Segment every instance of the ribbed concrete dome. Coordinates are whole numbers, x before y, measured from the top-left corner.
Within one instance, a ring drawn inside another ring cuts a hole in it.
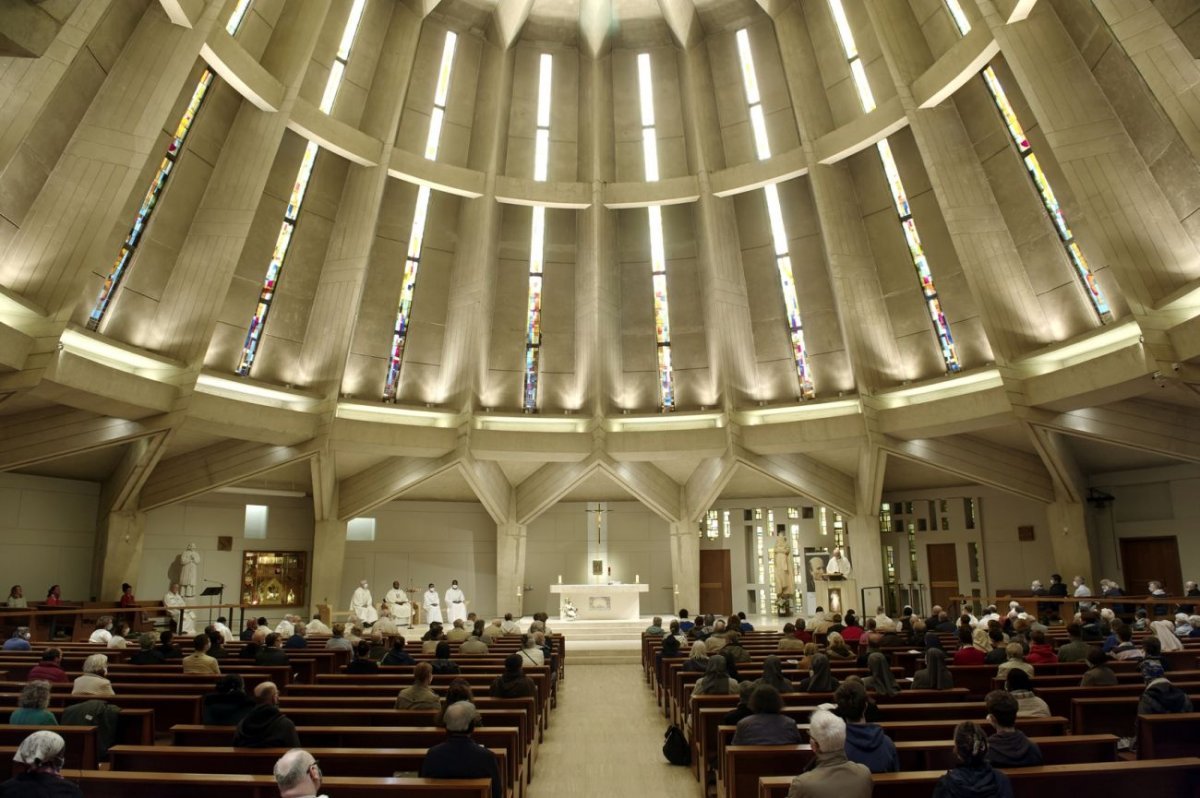
[[[672,523],[677,583],[694,582],[696,524],[721,496],[801,494],[851,517],[861,570],[880,572],[875,517],[887,475],[903,462],[1047,503],[1065,530],[1081,528],[1081,474],[1123,460],[1071,440],[1092,439],[1141,453],[1139,464],[1200,459],[1200,145],[1194,27],[1167,2],[1132,11],[1086,0],[657,0],[241,0],[129,2],[61,4],[47,10],[49,45],[10,43],[0,69],[0,468],[106,480],[114,511],[137,513],[230,485],[290,486],[315,496],[319,550],[344,521],[397,498],[480,500],[502,530],[500,594],[521,583],[524,525],[559,500],[632,495]],[[341,565],[313,578],[336,594]]]

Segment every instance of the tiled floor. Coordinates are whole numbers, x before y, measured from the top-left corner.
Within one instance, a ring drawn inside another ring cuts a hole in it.
[[[567,683],[559,687],[559,704],[551,716],[551,726],[540,749],[534,781],[530,786],[529,798],[589,798],[630,798],[653,795],[657,798],[699,798],[700,787],[689,768],[669,765],[660,751],[667,722],[658,709],[638,665],[570,665]]]

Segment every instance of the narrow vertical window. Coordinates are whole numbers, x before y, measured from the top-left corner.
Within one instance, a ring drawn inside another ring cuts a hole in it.
[[[763,189],[771,227],[777,271],[780,279],[793,358],[797,369],[801,398],[813,398],[815,394],[804,341],[803,328],[790,256],[788,241],[776,184],[771,183]],[[742,28],[735,33],[744,87],[749,108],[750,121],[758,159],[764,160],[770,157],[769,142],[759,88],[747,30]]]
[[[246,377],[250,372],[258,352],[262,334],[275,296],[278,283],[292,241],[302,205],[320,148],[315,142],[308,141],[293,186],[260,293],[260,297],[250,324],[236,372]],[[366,0],[354,0],[344,29],[319,107],[322,112],[327,114],[331,112],[343,79],[346,66],[366,5]]]
[[[411,309],[423,246],[424,231],[432,189],[422,184],[418,191],[407,251],[403,278],[383,394],[383,401],[396,402],[400,374],[410,322]],[[440,62],[424,155],[427,160],[436,160],[448,97],[451,73],[457,40],[456,33],[447,32]]]
[[[912,263],[917,274],[927,311],[947,370],[953,373],[961,368],[956,346],[936,289],[931,268],[927,259],[888,140],[884,138],[876,144],[882,167],[893,198]],[[841,0],[828,0],[841,43],[848,62],[858,96],[865,113],[874,110],[876,105]]]
[[[661,206],[650,206],[648,210],[651,256],[651,266],[660,397],[660,405],[665,410],[673,410],[675,406],[675,392],[672,366],[666,265]],[[655,183],[659,178],[650,53],[640,53],[637,59],[645,176],[647,181]]]
[[[991,66],[986,66],[981,73],[981,77],[1001,117],[1007,132],[1032,181],[1051,223],[1063,246],[1083,289],[1102,323],[1110,322],[1113,317],[1109,306],[1084,255],[1075,240],[1073,234],[1049,181],[995,72]],[[947,8],[961,35],[965,36],[971,30],[971,26],[958,0],[946,0]]]
[[[124,240],[107,276],[86,324],[88,330],[97,330],[111,304],[116,292],[129,269],[134,256],[176,164],[195,119],[215,80],[215,75],[211,68],[206,67],[201,74],[183,114],[176,126],[174,134],[138,210],[130,231]],[[231,36],[236,33],[250,7],[252,0],[240,0],[226,24],[226,30]]]
[[[523,406],[528,413],[537,409],[541,339],[545,218],[545,206],[533,206],[532,214],[525,351]],[[539,60],[538,96],[535,136],[534,181],[547,180],[550,142],[550,108],[552,92],[552,76],[553,58],[549,53],[542,53]]]

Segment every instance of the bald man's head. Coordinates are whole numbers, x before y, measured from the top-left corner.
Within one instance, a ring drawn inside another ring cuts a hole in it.
[[[276,762],[273,773],[280,790],[281,798],[295,798],[314,795],[319,791],[321,783],[321,773],[314,757],[307,751],[298,748],[289,750]]]
[[[265,681],[256,686],[254,692],[254,696],[257,703],[262,704],[278,704],[278,688],[273,682]]]

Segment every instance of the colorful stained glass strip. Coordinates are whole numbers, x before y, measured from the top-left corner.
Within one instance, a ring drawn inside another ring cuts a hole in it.
[[[674,407],[675,403],[671,349],[670,344],[664,344],[657,347],[658,353],[657,357],[659,374],[660,396],[663,407],[670,409]]]
[[[876,145],[878,150],[889,187],[898,214],[903,218],[911,216],[911,210],[895,160],[887,140],[883,139]]]
[[[988,66],[983,70],[982,75],[1008,129],[1010,136],[1020,152],[1025,153],[1031,149],[1031,145],[1001,84],[992,67]]]
[[[1035,185],[1044,207],[1061,238],[1065,241],[1069,240],[1073,237],[1056,197],[1035,154],[1031,152],[1022,159]]]
[[[175,129],[175,133],[144,197],[134,221],[117,258],[111,266],[86,325],[89,330],[97,330],[130,265],[134,254],[157,206],[199,110],[213,82],[214,75],[207,67],[203,72]]]
[[[525,380],[523,396],[523,407],[536,410],[539,373],[540,346],[528,346],[526,350],[525,375]]]

